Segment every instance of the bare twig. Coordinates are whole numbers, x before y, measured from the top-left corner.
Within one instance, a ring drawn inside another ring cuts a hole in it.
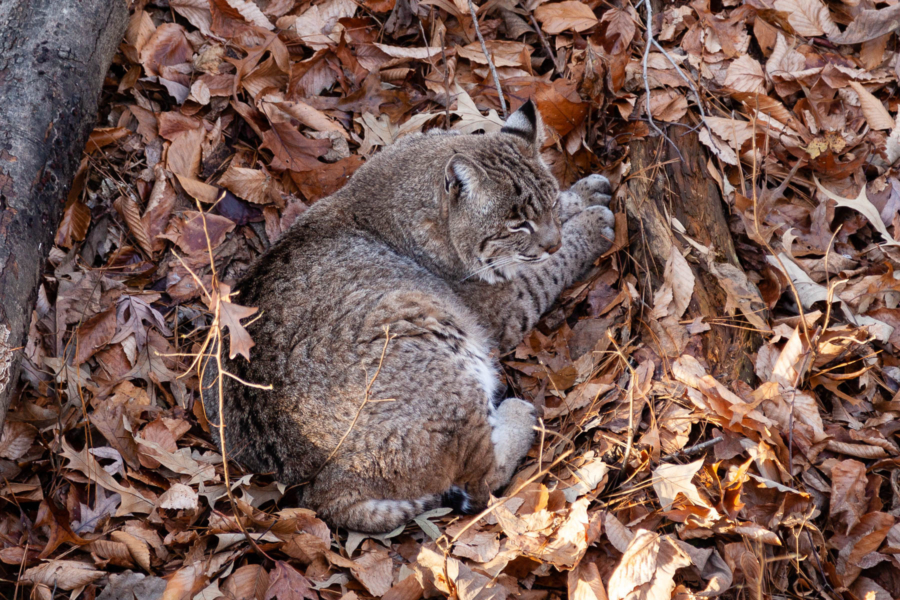
[[[709,126],[706,122],[706,114],[698,91],[694,85],[693,81],[686,75],[668,52],[651,36],[650,39],[652,43],[667,59],[673,66],[681,77],[689,86],[695,97],[700,114],[703,122],[702,125],[707,129],[710,134],[713,133],[709,130]]]
[[[445,111],[446,115],[444,129],[449,131],[450,127],[451,112],[450,114],[451,95],[449,80],[449,67],[445,53],[445,46],[444,31],[441,31],[440,39],[441,41],[441,54],[443,66],[444,85],[446,94]]]
[[[627,468],[633,444],[634,430],[634,392],[638,382],[637,374],[630,364],[619,346],[616,342],[611,332],[607,331],[607,337],[613,345],[616,353],[627,369],[629,369],[631,376],[631,384],[628,391],[629,405],[629,411],[627,444],[623,456],[623,472]]]
[[[533,26],[538,35],[544,49],[553,66],[555,73],[562,74],[562,70],[557,61],[557,57],[554,55],[533,14],[530,17]]]
[[[671,462],[678,458],[689,456],[696,454],[725,440],[725,437],[719,437],[684,448],[672,454],[666,456],[661,459],[661,462]]]
[[[649,123],[657,133],[659,133],[675,150],[681,160],[684,161],[684,158],[677,146],[657,124],[652,117],[650,101],[650,88],[648,76],[648,62],[650,49],[654,44],[652,19],[653,15],[652,8],[650,0],[643,1],[646,12],[646,23],[645,23],[647,39],[642,60],[642,73],[644,81],[645,91],[645,106]]]
[[[393,339],[389,332],[389,326],[384,327],[386,339],[381,354],[377,369],[371,380],[367,381],[363,401],[359,407],[350,425],[338,443],[316,472],[310,479],[314,479],[324,468],[336,454],[355,426],[363,410],[370,400],[370,391],[381,371],[389,342]]]
[[[496,87],[504,120],[508,117],[507,105],[501,88],[499,76],[494,65],[491,54],[490,54],[485,41],[481,33],[475,6],[472,0],[468,0],[468,3],[473,21],[475,31],[485,56]]]
[[[212,290],[207,290],[200,279],[187,265],[182,262],[197,282],[204,293],[210,300],[213,318],[208,334],[198,355],[196,364],[198,377],[200,381],[200,399],[203,404],[203,372],[208,363],[200,360],[208,347],[212,346],[213,358],[217,366],[216,385],[218,396],[218,407],[219,423],[212,425],[218,428],[223,461],[223,472],[226,492],[234,514],[236,524],[255,552],[271,561],[275,562],[267,553],[263,551],[245,528],[241,520],[239,508],[232,492],[225,436],[223,375],[225,371],[222,361],[222,346],[224,342],[222,338],[221,311],[222,296],[218,289],[218,282],[215,261],[204,212],[200,203],[195,201],[202,220],[209,258],[212,278]]]
[[[574,452],[571,450],[567,450],[562,454],[550,465],[545,469],[541,470],[518,486],[512,493],[485,509],[470,520],[449,542],[452,546],[465,532],[481,519],[491,513],[510,499],[514,497],[528,485],[546,475],[554,467]]]

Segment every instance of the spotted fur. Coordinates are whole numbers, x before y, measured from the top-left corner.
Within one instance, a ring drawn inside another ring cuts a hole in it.
[[[367,161],[338,193],[317,203],[251,267],[237,287],[236,303],[260,307],[260,317],[247,328],[257,343],[251,361],[229,360],[228,369],[243,380],[273,385],[269,391],[225,379],[224,418],[228,453],[254,472],[273,472],[282,482],[302,485],[302,502],[333,525],[369,532],[390,531],[419,513],[444,503],[469,512],[485,505],[490,493],[505,485],[533,441],[534,411],[530,404],[514,398],[494,405],[500,379],[492,348],[512,349],[556,299],[612,242],[612,215],[604,205],[609,191],[606,179],[593,175],[562,195],[540,156],[542,124],[530,102],[512,116],[503,131],[485,135],[422,134],[407,136]],[[219,422],[211,367],[204,378],[206,409],[211,422]]]

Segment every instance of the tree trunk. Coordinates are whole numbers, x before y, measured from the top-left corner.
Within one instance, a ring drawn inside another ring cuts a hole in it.
[[[625,205],[629,220],[630,237],[633,241],[631,251],[637,262],[650,272],[638,272],[640,285],[650,278],[655,289],[660,281],[673,244],[682,251],[687,248],[684,238],[673,233],[669,219],[677,219],[692,239],[714,250],[714,262],[731,264],[742,272],[725,215],[725,208],[716,181],[708,174],[706,164],[707,154],[700,144],[696,133],[684,134],[681,127],[669,130],[669,136],[681,153],[681,158],[668,142],[656,136],[630,144],[632,164]],[[730,382],[738,378],[749,382],[753,377],[753,365],[749,356],[758,343],[758,337],[745,325],[721,323],[728,296],[703,260],[690,263],[695,277],[693,297],[684,318],[692,319],[699,316],[715,319],[708,334],[703,334],[704,352],[714,375]]]
[[[128,17],[125,0],[1,0],[0,5],[0,426],[4,421],[12,389],[18,377],[17,357],[27,335],[41,271],[82,151],[96,120],[100,92],[113,56],[123,36]]]

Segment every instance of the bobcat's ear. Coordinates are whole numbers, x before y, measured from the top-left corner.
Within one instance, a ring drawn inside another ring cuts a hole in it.
[[[444,186],[445,192],[449,193],[453,185],[457,185],[468,195],[473,195],[481,186],[483,181],[487,176],[484,170],[471,158],[463,154],[454,154],[448,161],[445,166],[444,176]]]
[[[538,152],[544,140],[544,134],[542,121],[540,115],[531,99],[529,99],[516,111],[509,117],[500,132],[516,135],[524,139]]]

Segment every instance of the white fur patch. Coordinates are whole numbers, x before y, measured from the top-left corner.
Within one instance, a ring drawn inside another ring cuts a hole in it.
[[[496,368],[483,345],[476,342],[470,339],[467,339],[464,346],[464,351],[468,356],[466,367],[467,374],[476,379],[484,392],[486,397],[486,401],[489,407],[499,387],[499,382]]]

